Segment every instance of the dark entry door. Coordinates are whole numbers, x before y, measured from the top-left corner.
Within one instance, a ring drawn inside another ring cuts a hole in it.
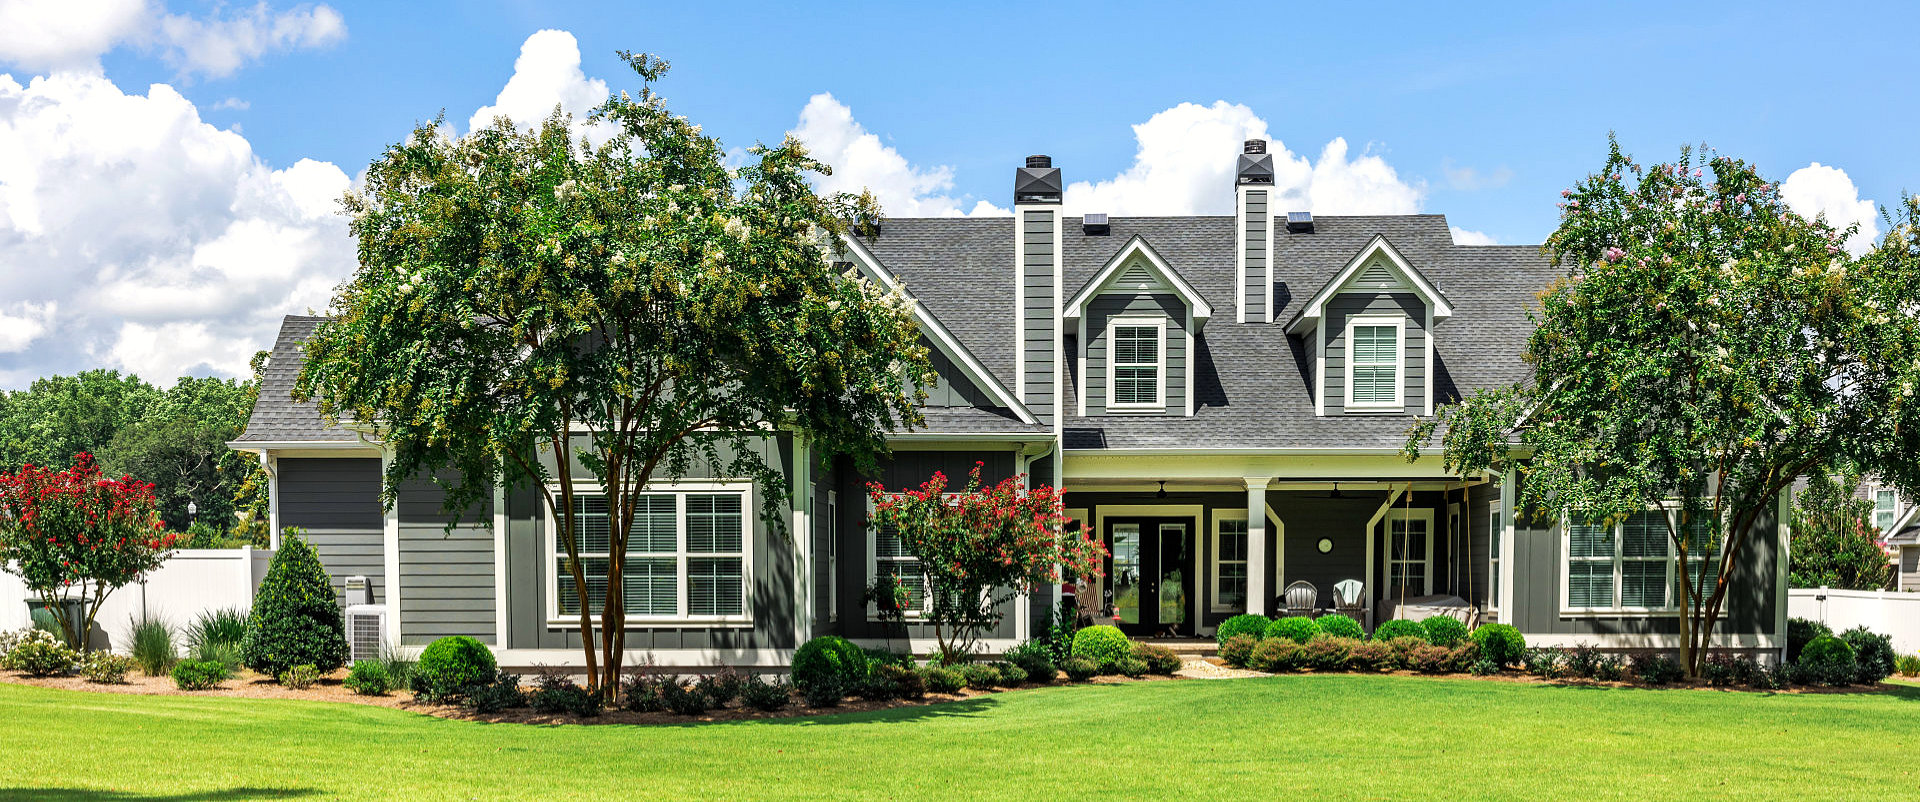
[[[1105,542],[1108,549],[1106,603],[1114,624],[1130,635],[1193,635],[1191,623],[1195,558],[1191,518],[1108,518]]]

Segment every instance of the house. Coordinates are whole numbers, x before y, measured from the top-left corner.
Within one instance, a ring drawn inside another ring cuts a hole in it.
[[[1884,544],[1894,554],[1896,573],[1894,589],[1904,591],[1920,591],[1920,506],[1902,497],[1898,490],[1889,485],[1874,480],[1863,484],[1860,490],[1861,496],[1872,501],[1872,524],[1877,529]]]
[[[1516,514],[1514,476],[1451,476],[1433,454],[1409,463],[1400,452],[1411,423],[1468,392],[1521,380],[1530,309],[1557,273],[1536,247],[1457,246],[1442,215],[1316,217],[1284,208],[1264,141],[1248,141],[1236,161],[1233,215],[1129,218],[1064,213],[1062,171],[1041,155],[1016,170],[1012,218],[884,219],[876,237],[845,240],[840,260],[911,297],[941,380],[925,403],[926,427],[896,436],[878,477],[857,476],[844,458],[819,469],[805,442],[779,435],[763,441],[796,488],[781,537],[755,515],[757,487],[717,476],[656,485],[658,548],[629,570],[630,648],[664,664],[781,666],[804,639],[829,632],[871,643],[929,649],[928,627],[881,623],[861,595],[876,574],[918,575],[896,542],[866,526],[866,482],[916,486],[937,470],[959,477],[981,462],[987,482],[1015,475],[1064,488],[1072,518],[1095,531],[1111,551],[1104,582],[1074,589],[1086,606],[1138,636],[1206,634],[1235,613],[1276,613],[1290,584],[1311,584],[1315,608],[1331,607],[1335,583],[1358,581],[1368,622],[1435,610],[1518,625],[1532,645],[1678,646],[1677,594],[1657,508],[1612,526],[1573,526]],[[530,491],[502,495],[446,530],[436,489],[423,479],[403,487],[391,512],[378,503],[382,451],[288,396],[316,317],[288,317],[274,347],[251,423],[232,447],[257,452],[271,473],[273,527],[301,526],[334,577],[366,576],[389,642],[418,647],[441,635],[469,634],[493,645],[507,665],[564,665],[579,659],[572,593],[559,582],[549,519]],[[1735,586],[1718,642],[1728,648],[1777,650],[1785,627],[1784,528],[1769,520]],[[1016,600],[986,648],[1000,649],[1038,633],[1065,588]]]

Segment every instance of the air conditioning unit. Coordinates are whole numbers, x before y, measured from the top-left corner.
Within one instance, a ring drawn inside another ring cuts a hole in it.
[[[374,602],[371,584],[367,576],[347,576],[342,580],[346,605],[370,605]]]
[[[345,634],[350,650],[350,661],[379,659],[386,639],[387,609],[385,605],[355,604],[345,608]]]

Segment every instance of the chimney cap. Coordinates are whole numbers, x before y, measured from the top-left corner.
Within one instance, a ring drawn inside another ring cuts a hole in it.
[[[1243,154],[1263,154],[1267,152],[1268,141],[1264,139],[1250,139],[1243,142]]]
[[[1051,157],[1047,155],[1031,155],[1026,158],[1026,167],[1031,168],[1049,168],[1053,167]]]
[[[1044,155],[1033,155],[1026,158],[1026,166],[1016,170],[1014,193],[1014,204],[1058,204],[1062,202],[1063,186],[1060,170],[1052,166],[1051,157]]]

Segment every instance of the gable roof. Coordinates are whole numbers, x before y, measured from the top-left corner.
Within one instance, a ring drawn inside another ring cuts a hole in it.
[[[1406,279],[1413,289],[1431,308],[1433,319],[1437,322],[1452,316],[1453,310],[1447,296],[1397,250],[1384,234],[1377,234],[1364,246],[1305,303],[1286,326],[1288,332],[1297,334],[1312,328],[1324,314],[1325,304],[1349,284],[1376,255],[1384,255],[1393,270]]]
[[[1082,287],[1062,308],[1064,319],[1077,319],[1083,314],[1086,306],[1103,291],[1131,256],[1144,256],[1147,269],[1157,274],[1187,306],[1193,319],[1204,320],[1212,316],[1212,308],[1203,296],[1164,260],[1142,236],[1136,234],[1123,245],[1092,278],[1088,279]]]
[[[359,442],[359,436],[351,430],[329,425],[322,418],[315,403],[294,401],[291,393],[304,361],[303,343],[312,337],[323,317],[290,315],[284,318],[267,364],[263,367],[259,392],[245,429],[233,442],[237,444],[250,443],[322,443]]]

